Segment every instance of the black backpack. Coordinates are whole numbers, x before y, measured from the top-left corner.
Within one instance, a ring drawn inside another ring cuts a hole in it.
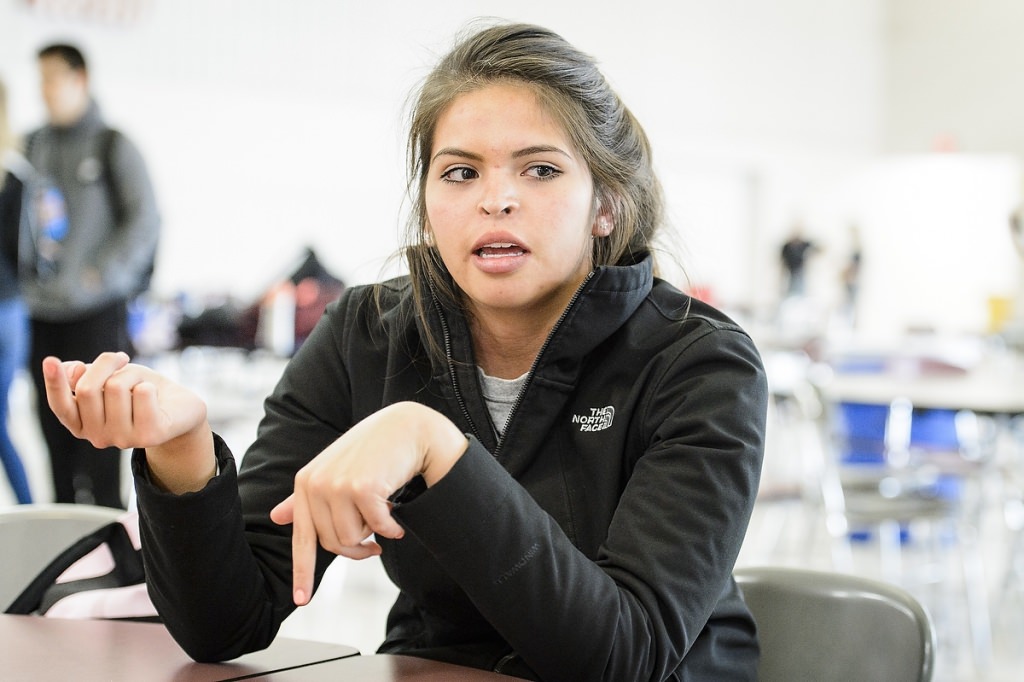
[[[89,618],[150,621],[160,621],[146,591],[145,574],[141,552],[133,539],[133,533],[137,538],[138,518],[136,513],[126,513],[120,520],[111,522],[84,536],[59,553],[36,576],[5,610],[7,614],[35,615],[71,618]]]

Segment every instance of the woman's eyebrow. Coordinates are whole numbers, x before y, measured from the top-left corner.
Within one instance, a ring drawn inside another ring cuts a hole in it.
[[[554,152],[565,156],[571,158],[569,154],[556,146],[548,145],[535,145],[513,152],[512,157],[517,159],[523,157],[541,153],[549,153]]]
[[[560,148],[552,145],[534,145],[512,152],[512,158],[516,159],[540,153],[557,153],[567,157],[572,158],[569,154]],[[452,147],[446,147],[441,149],[431,158],[431,164],[441,156],[452,156],[477,161],[482,161],[483,157],[476,153]]]
[[[438,151],[431,159],[431,163],[442,156],[454,156],[468,159],[476,161],[481,161],[483,157],[475,153],[452,147],[445,147]]]

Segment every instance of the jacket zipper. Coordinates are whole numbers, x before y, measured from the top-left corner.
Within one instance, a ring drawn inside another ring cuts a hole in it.
[[[450,333],[447,322],[436,296],[432,296],[432,302],[438,315],[441,324],[446,358],[448,365],[449,374],[454,394],[457,402],[463,415],[477,440],[483,442],[476,426],[470,415],[464,399],[459,388],[452,351]]]
[[[435,295],[432,295],[432,302],[441,324],[445,353],[448,364],[449,375],[456,400],[464,417],[469,425],[475,437],[482,442],[479,432],[470,415],[463,396],[459,388],[451,348],[450,331],[442,309]],[[580,296],[585,286],[595,274],[591,270],[576,290],[545,340],[533,363],[521,390],[517,396],[506,421],[506,429],[521,404],[523,398],[534,375],[538,361],[545,351],[554,335]],[[498,458],[505,441],[504,434],[499,439],[492,456]]]
[[[514,651],[507,654],[500,659],[495,665],[493,671],[498,673],[502,673],[505,666],[512,661],[518,658],[518,653],[517,655]]]
[[[534,361],[529,371],[521,389],[514,402],[505,423],[505,429],[496,446],[493,455],[497,460],[505,442],[504,434],[509,432],[508,426],[512,421],[534,376],[538,362],[544,353],[558,329],[580,296],[585,286],[594,275],[594,271],[591,271],[577,289],[545,340]]]

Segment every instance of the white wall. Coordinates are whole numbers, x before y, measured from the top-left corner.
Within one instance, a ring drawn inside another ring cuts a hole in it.
[[[862,223],[870,228],[864,231],[863,296],[861,308],[862,334],[892,339],[910,327],[953,332],[983,332],[989,328],[989,296],[1012,296],[1017,285],[1015,274],[1019,261],[1009,239],[1008,216],[1020,200],[1021,166],[1018,157],[1011,155],[918,154],[885,156],[845,183],[848,197],[856,202]]]
[[[889,154],[918,156],[930,152],[948,150],[946,155],[963,159],[999,159],[1019,165],[1024,155],[1024,90],[1020,87],[1024,66],[1024,4],[1016,0],[986,0],[982,3],[965,0],[888,0],[884,32],[886,52],[883,149]],[[935,189],[920,196],[920,212],[943,216],[944,220],[926,220],[930,244],[961,248],[958,258],[949,261],[945,281],[958,291],[973,291],[975,308],[965,311],[972,318],[986,296],[1016,297],[1020,319],[1024,321],[1024,262],[1013,254],[1006,215],[1020,201],[1023,177],[1018,169],[1015,177],[1016,187],[1007,191],[1003,181],[992,183],[984,172],[970,174],[959,187],[987,197],[1002,191],[1002,199],[966,217],[957,211],[945,216],[941,210],[943,194]]]
[[[885,34],[887,48],[886,111],[887,130],[884,144],[890,152],[917,153],[950,144],[963,153],[1024,153],[1024,89],[1020,88],[1024,65],[1024,4],[1018,0],[985,0],[981,3],[968,0],[889,0]]]
[[[33,53],[42,42],[67,37],[82,43],[92,60],[95,91],[109,119],[129,132],[144,149],[158,187],[167,227],[155,285],[162,291],[220,289],[249,294],[286,269],[288,258],[309,242],[350,282],[373,280],[396,242],[402,187],[401,109],[406,93],[464,22],[475,15],[495,15],[547,24],[602,60],[607,74],[649,130],[670,189],[673,213],[682,232],[694,281],[711,283],[726,302],[747,302],[772,286],[774,242],[791,212],[842,172],[850,161],[874,153],[879,137],[879,0],[682,1],[592,2],[364,3],[318,0],[288,3],[277,0],[112,0],[97,2],[0,0],[0,73],[12,86],[15,121],[24,129],[41,119]],[[106,7],[139,10],[131,22],[95,18]],[[755,205],[750,187],[762,192]]]
[[[869,253],[862,320],[878,329],[925,323],[975,328],[987,294],[1003,292],[1016,264],[999,253],[999,236],[982,241],[992,253],[959,261],[954,274],[941,257],[919,258],[923,249],[960,242],[959,235],[977,230],[934,201],[950,192],[937,186],[909,194],[885,189],[921,181],[893,178],[894,163],[880,151],[926,152],[938,134],[952,131],[966,151],[1024,153],[1020,129],[1024,100],[1012,86],[1024,56],[1013,32],[1024,7],[1013,0],[992,0],[981,13],[965,0],[936,5],[922,0],[776,0],[585,2],[361,3],[326,0],[106,0],[0,0],[0,75],[10,84],[15,124],[24,131],[41,120],[34,52],[46,41],[68,38],[84,45],[93,65],[94,88],[109,119],[132,135],[144,150],[156,181],[166,226],[156,283],[160,293],[224,291],[248,298],[285,271],[308,242],[350,283],[374,280],[394,247],[401,224],[403,143],[401,117],[405,95],[466,20],[481,14],[546,23],[595,56],[652,136],[678,234],[675,253],[695,283],[709,286],[722,305],[769,309],[778,295],[777,247],[793,221],[801,218],[826,251],[814,263],[812,281],[825,306],[835,301],[848,224],[861,223]],[[907,244],[923,229],[930,230],[930,243],[913,242],[916,280],[933,292],[948,286],[949,305],[971,313],[952,317],[890,293],[906,289],[884,263],[900,251],[869,252],[878,244]],[[1002,229],[998,212],[1015,197],[1001,189],[982,231],[993,235]],[[135,12],[129,20],[112,19],[110,12],[125,8]],[[880,208],[879,195],[904,202]],[[1000,189],[1014,164],[1002,164]]]

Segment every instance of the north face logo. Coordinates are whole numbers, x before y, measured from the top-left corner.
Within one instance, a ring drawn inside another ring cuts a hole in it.
[[[612,426],[615,410],[613,406],[608,406],[600,408],[590,408],[589,414],[579,414],[573,415],[572,424],[580,424],[580,432],[591,431],[597,431],[604,430]]]

